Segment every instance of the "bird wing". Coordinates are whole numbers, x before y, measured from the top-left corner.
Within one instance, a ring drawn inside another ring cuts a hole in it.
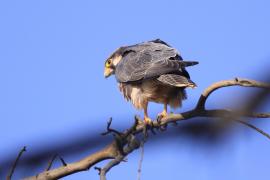
[[[151,41],[131,46],[127,46],[124,50],[122,56],[122,60],[118,64],[115,72],[116,78],[118,82],[131,82],[157,77],[163,74],[166,74],[171,72],[180,71],[185,67],[195,65],[199,62],[189,61],[183,61],[177,50],[171,47],[162,41]]]
[[[160,76],[156,79],[163,83],[173,86],[178,87],[192,87],[192,88],[196,87],[196,84],[188,78],[187,77],[176,74],[165,74]]]

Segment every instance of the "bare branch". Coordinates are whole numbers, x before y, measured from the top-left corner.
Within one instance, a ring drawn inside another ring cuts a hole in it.
[[[220,81],[216,83],[213,84],[206,89],[202,94],[197,104],[196,109],[205,109],[205,106],[206,100],[211,93],[220,88],[231,86],[235,86],[252,87],[256,87],[261,88],[270,89],[270,84],[259,82],[253,80],[238,78],[233,79],[235,80],[228,80]]]
[[[67,164],[62,157],[57,154],[55,154],[49,162],[47,167],[46,170],[47,171],[49,171],[50,170],[52,165],[53,165],[54,160],[58,157],[61,162],[63,166],[67,166]]]
[[[122,134],[120,132],[116,130],[111,128],[112,120],[112,119],[111,117],[107,123],[107,131],[101,134],[102,135],[106,135],[112,133],[113,133],[120,136]]]
[[[103,149],[95,153],[88,156],[77,162],[68,164],[65,166],[60,167],[52,170],[43,172],[37,175],[38,176],[34,176],[24,179],[31,180],[51,180],[58,179],[65,176],[81,171],[87,170],[94,165],[99,162],[106,159],[111,159],[115,157],[117,152],[117,147],[115,142],[113,142],[107,146]]]
[[[22,155],[26,150],[26,146],[24,146],[20,151],[14,163],[11,168],[11,169],[7,177],[6,176],[6,180],[11,180],[13,174],[15,170],[20,159]]]
[[[55,154],[50,160],[47,167],[45,171],[49,171],[50,170],[53,163],[57,156],[57,154]]]
[[[138,170],[137,180],[140,180],[141,178],[142,165],[144,154],[144,143],[146,142],[142,141],[141,144],[141,151],[139,163]]]
[[[235,120],[235,121],[245,125],[253,129],[261,134],[269,139],[270,139],[270,135],[262,130],[251,124],[241,120]]]
[[[171,114],[161,119],[154,121],[151,127],[146,126],[142,123],[138,117],[135,117],[135,121],[132,127],[122,133],[110,128],[112,122],[111,118],[107,125],[107,132],[103,133],[103,136],[112,132],[115,136],[115,140],[110,144],[103,149],[77,162],[68,164],[64,166],[38,174],[37,176],[30,177],[25,179],[31,180],[35,179],[42,180],[48,180],[57,179],[80,171],[87,170],[94,165],[99,162],[106,159],[112,159],[109,163],[102,168],[95,167],[95,169],[99,170],[100,180],[106,180],[106,173],[113,167],[118,164],[122,162],[127,155],[139,147],[140,141],[134,136],[137,134],[144,134],[145,138],[147,135],[147,130],[152,130],[157,129],[164,130],[168,124],[172,123],[175,124],[178,122],[196,117],[218,118],[222,118],[226,120],[235,121],[253,129],[270,139],[270,135],[258,128],[246,122],[238,119],[242,117],[253,118],[270,118],[270,113],[255,113],[255,112],[220,109],[205,110],[205,104],[207,99],[211,93],[218,89],[225,87],[232,86],[255,87],[261,88],[270,89],[270,84],[263,83],[252,80],[235,78],[234,80],[221,81],[213,84],[206,89],[202,94],[198,102],[196,107],[192,110],[188,111],[178,114]]]
[[[119,154],[104,167],[100,169],[100,180],[106,180],[106,173],[113,167],[117,165],[123,161],[126,155],[130,153],[136,149],[139,148],[140,144],[139,142],[134,135],[130,134],[127,138],[128,138],[128,143],[123,150],[124,152],[124,154]]]

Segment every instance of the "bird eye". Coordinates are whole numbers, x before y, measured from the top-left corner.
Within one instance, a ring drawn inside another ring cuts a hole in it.
[[[111,59],[106,62],[106,67],[110,67],[111,63],[112,63]]]

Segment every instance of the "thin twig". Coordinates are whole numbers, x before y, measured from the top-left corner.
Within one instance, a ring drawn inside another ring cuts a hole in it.
[[[259,128],[251,124],[241,120],[233,120],[239,123],[243,124],[253,129],[261,134],[269,139],[270,139],[270,135]]]
[[[63,166],[67,166],[67,164],[62,157],[57,154],[55,154],[49,162],[47,167],[46,170],[47,171],[49,171],[50,170],[53,163],[56,158],[58,157],[61,162]]]
[[[22,155],[26,150],[26,146],[24,146],[20,151],[13,165],[12,166],[10,171],[7,177],[6,176],[6,180],[11,180],[12,176],[13,175],[19,161]]]
[[[100,180],[106,180],[106,173],[113,167],[119,164],[124,158],[124,156],[122,155],[118,155],[115,159],[111,160],[105,167],[101,168],[99,175],[100,175]]]
[[[95,166],[94,168],[96,171],[97,169],[99,176],[102,168]]]
[[[64,159],[60,156],[58,155],[59,158],[63,166],[67,166],[67,164]]]
[[[50,170],[53,163],[57,156],[57,154],[55,154],[51,159],[48,164],[47,168],[44,170],[49,171]]]
[[[146,142],[142,141],[141,144],[141,151],[139,163],[138,170],[137,180],[140,180],[141,179],[142,165],[144,154],[144,143]]]
[[[100,134],[102,135],[106,135],[112,133],[116,134],[116,135],[120,136],[122,134],[120,132],[116,130],[111,128],[112,120],[112,119],[111,117],[107,123],[107,131]]]
[[[137,127],[139,122],[139,118],[136,116],[135,115],[135,120],[133,125],[123,133],[120,134],[122,135],[117,135],[116,133],[115,140],[118,151],[119,152],[115,158],[108,163],[102,168],[97,169],[99,170],[100,180],[106,180],[106,173],[113,167],[124,161],[127,154],[131,153],[131,152],[139,147],[139,145],[138,141],[134,135],[132,134],[136,132],[136,127]],[[125,144],[127,144],[128,145],[124,147]]]

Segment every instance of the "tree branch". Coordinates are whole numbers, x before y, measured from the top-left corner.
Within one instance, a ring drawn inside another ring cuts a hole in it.
[[[202,94],[197,104],[196,109],[205,109],[205,104],[207,99],[211,93],[220,88],[232,86],[236,86],[251,87],[256,87],[261,88],[270,89],[270,84],[259,82],[253,80],[238,78],[233,79],[235,80],[228,80],[220,81],[218,82],[213,84],[206,89]]]
[[[107,125],[107,132],[103,133],[103,135],[111,133],[115,134],[115,139],[112,143],[108,145],[103,149],[93,154],[92,154],[77,162],[68,164],[64,166],[58,168],[43,172],[35,176],[29,177],[25,179],[30,180],[49,180],[56,179],[81,171],[87,170],[97,163],[106,159],[112,159],[109,163],[102,168],[94,168],[99,170],[100,180],[106,180],[106,174],[111,168],[120,163],[126,156],[139,147],[141,141],[136,138],[136,134],[146,134],[146,131],[150,129],[150,130],[159,129],[168,125],[168,124],[190,119],[196,117],[221,118],[228,120],[235,121],[253,129],[270,139],[270,135],[258,128],[246,122],[238,119],[242,117],[255,118],[270,118],[270,113],[258,113],[246,111],[235,111],[223,109],[218,109],[206,110],[205,106],[207,98],[216,90],[225,87],[232,86],[255,87],[267,89],[270,89],[270,84],[259,82],[252,80],[235,78],[234,80],[230,80],[222,81],[215,83],[208,87],[202,94],[197,103],[196,107],[192,110],[188,111],[178,114],[171,114],[157,121],[153,121],[152,127],[147,127],[142,123],[138,117],[135,117],[135,122],[131,128],[127,130],[122,133],[110,128],[112,121],[110,120]]]
[[[15,170],[20,159],[22,155],[26,150],[26,146],[24,146],[20,151],[13,165],[12,166],[10,171],[7,177],[6,176],[6,180],[11,180],[11,178]]]
[[[123,149],[124,154],[119,154],[104,167],[100,169],[100,180],[106,180],[106,173],[113,167],[117,165],[123,161],[126,155],[129,154],[136,149],[139,148],[140,144],[139,142],[134,135],[133,136],[132,134],[127,137],[128,138],[128,142],[127,146]]]

